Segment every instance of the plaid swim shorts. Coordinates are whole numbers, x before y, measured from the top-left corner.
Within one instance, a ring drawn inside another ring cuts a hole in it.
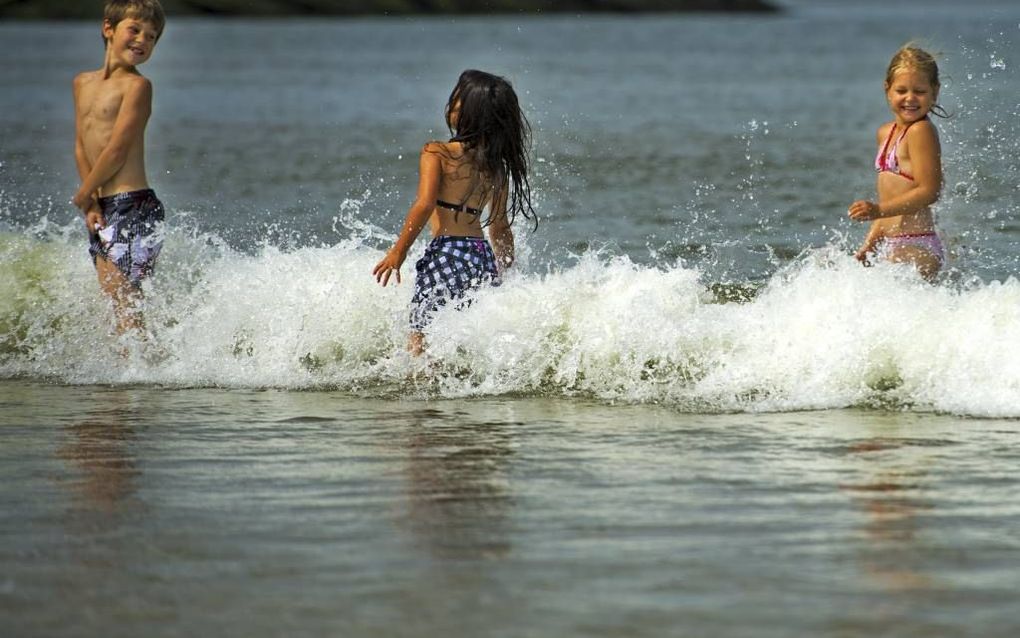
[[[485,283],[499,286],[500,280],[493,251],[487,240],[481,237],[436,236],[429,244],[423,256],[415,263],[416,277],[414,294],[412,298],[411,327],[420,332],[432,319],[432,315],[449,301],[463,299],[467,293]],[[454,307],[460,309],[470,304],[470,299],[464,299]]]

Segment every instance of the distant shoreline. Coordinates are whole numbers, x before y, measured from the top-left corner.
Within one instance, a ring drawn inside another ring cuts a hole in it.
[[[161,0],[169,16],[201,15],[230,17],[253,16],[266,17],[291,16],[389,16],[473,14],[549,14],[598,12],[603,13],[690,12],[748,12],[765,13],[778,11],[779,7],[765,0],[473,0],[307,0]],[[97,19],[101,17],[102,2],[68,2],[64,0],[0,0],[0,18],[43,19]]]

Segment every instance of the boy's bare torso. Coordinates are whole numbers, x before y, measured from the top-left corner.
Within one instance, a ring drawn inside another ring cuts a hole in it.
[[[105,78],[103,69],[81,73],[75,80],[75,105],[78,131],[85,156],[90,165],[95,166],[101,154],[111,142],[125,95],[130,91],[138,89],[139,83],[147,83],[147,79],[136,73],[124,72]],[[144,163],[144,138],[140,135],[134,137],[127,145],[125,159],[119,170],[100,186],[99,193],[103,196],[148,188]]]

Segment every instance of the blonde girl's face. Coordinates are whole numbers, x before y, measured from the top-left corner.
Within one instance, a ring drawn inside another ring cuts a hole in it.
[[[915,69],[905,68],[895,73],[892,80],[886,87],[886,95],[891,111],[900,123],[906,125],[924,119],[936,103],[938,95],[938,88],[931,85],[927,75]]]

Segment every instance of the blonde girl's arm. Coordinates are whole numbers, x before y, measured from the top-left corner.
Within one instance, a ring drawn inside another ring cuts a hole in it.
[[[123,97],[110,139],[83,180],[81,185],[73,200],[74,205],[83,210],[87,210],[90,202],[101,187],[115,175],[123,166],[133,145],[143,137],[145,127],[151,113],[152,93],[152,85],[148,79],[140,77],[133,81]]]
[[[514,238],[506,210],[509,184],[506,184],[492,205],[488,230],[490,240],[499,270],[502,271],[512,266],[515,258],[514,249]]]
[[[419,184],[416,197],[407,214],[397,239],[386,255],[373,269],[373,274],[381,285],[386,286],[390,278],[391,274],[395,274],[397,284],[401,282],[400,268],[406,257],[409,250],[432,214],[438,194],[442,168],[438,142],[425,145],[420,155],[419,168]]]
[[[867,259],[867,254],[874,252],[877,244],[884,236],[884,230],[881,222],[877,220],[872,223],[866,236],[861,246],[855,254],[855,258],[859,261],[865,262]]]
[[[914,178],[912,187],[896,197],[878,203],[854,219],[876,219],[915,213],[935,203],[938,199],[942,186],[943,178],[941,164],[940,144],[934,127],[929,121],[921,121],[910,127],[905,138],[910,152],[911,166]]]

